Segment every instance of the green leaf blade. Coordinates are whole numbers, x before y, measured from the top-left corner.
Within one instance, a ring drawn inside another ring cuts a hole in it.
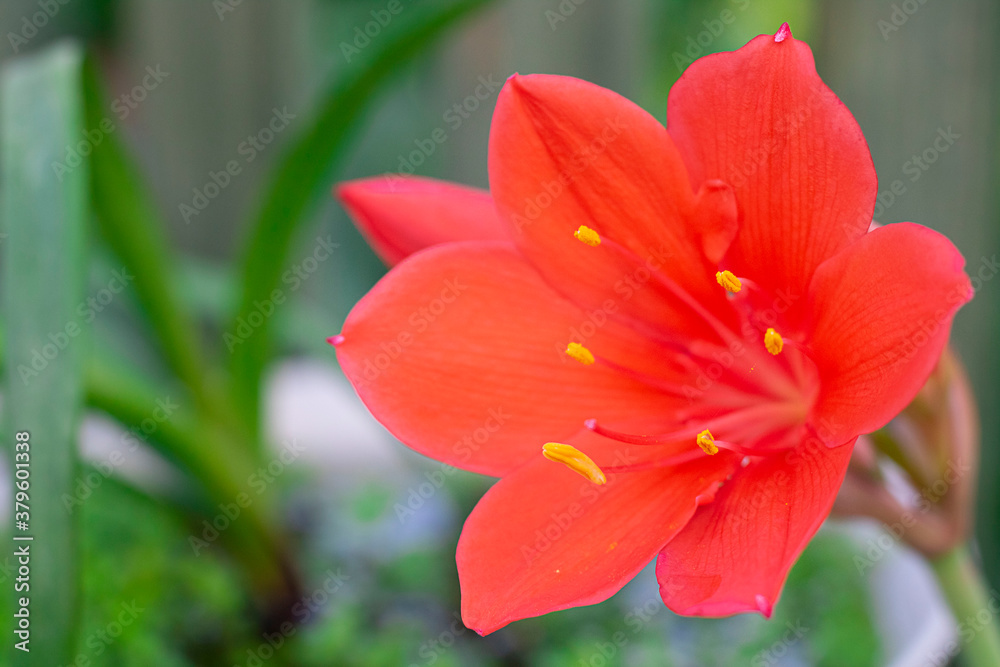
[[[30,653],[11,648],[13,665],[54,665],[71,663],[74,657],[78,586],[76,525],[61,499],[72,490],[76,474],[76,435],[82,411],[86,329],[80,325],[77,306],[85,300],[86,281],[87,165],[61,171],[55,166],[64,160],[66,147],[82,139],[83,113],[79,86],[82,51],[74,44],[62,44],[32,57],[13,61],[0,76],[2,162],[3,264],[2,302],[6,349],[4,442],[9,453],[14,449],[15,432],[29,432],[29,529],[13,531],[16,536],[32,536],[34,541],[13,543],[30,546],[30,589],[13,595],[30,597]]]
[[[94,62],[89,60],[84,67],[83,85],[87,128],[102,128],[101,140],[93,149],[91,157],[91,196],[96,219],[103,236],[113,251],[134,276],[133,288],[168,366],[185,385],[201,411],[238,427],[238,423],[217,389],[218,382],[207,362],[202,342],[190,313],[182,305],[176,290],[177,280],[174,274],[174,257],[165,234],[166,225],[140,175],[139,169],[124,147],[109,118]]]

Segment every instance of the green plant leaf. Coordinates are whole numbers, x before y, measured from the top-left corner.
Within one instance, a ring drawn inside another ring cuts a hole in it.
[[[475,10],[489,4],[490,0],[465,0],[423,11],[415,5],[408,11],[421,14],[395,32],[384,32],[379,50],[357,56],[359,65],[334,84],[323,100],[311,126],[299,136],[277,167],[254,224],[241,269],[242,294],[238,312],[229,330],[235,332],[240,318],[247,318],[256,308],[255,302],[265,302],[277,287],[295,234],[319,193],[327,189],[333,172],[343,157],[363,112],[386,81],[401,70],[401,64],[412,60],[459,20]],[[252,335],[233,346],[231,367],[235,394],[243,412],[253,420],[252,428],[257,428],[260,378],[271,351],[269,318],[265,318]]]
[[[76,437],[83,399],[83,373],[87,332],[78,324],[76,308],[86,298],[85,230],[88,217],[86,164],[63,171],[55,166],[63,162],[67,147],[80,139],[84,119],[79,85],[82,51],[78,46],[66,43],[9,64],[0,77],[0,139],[2,143],[3,269],[2,313],[5,324],[5,424],[2,436],[8,451],[15,450],[16,433],[29,433],[27,487],[27,531],[15,524],[14,537],[32,536],[33,540],[14,542],[13,550],[26,545],[30,553],[30,590],[15,593],[16,598],[29,597],[30,628],[29,653],[11,648],[14,665],[61,665],[73,662],[78,596],[77,532],[73,516],[64,508],[62,497],[72,489],[76,472]]]
[[[84,69],[84,93],[87,128],[101,138],[93,148],[91,159],[91,194],[96,218],[105,241],[134,275],[134,288],[138,301],[145,312],[168,365],[192,394],[199,409],[237,428],[238,423],[218,390],[221,380],[206,364],[202,343],[190,315],[182,306],[176,291],[178,282],[173,272],[175,262],[164,232],[165,224],[139,176],[140,171],[125,151],[114,129],[114,123],[108,115],[95,64],[89,59]]]

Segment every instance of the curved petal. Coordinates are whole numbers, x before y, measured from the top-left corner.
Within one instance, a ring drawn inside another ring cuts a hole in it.
[[[578,335],[594,353],[635,365],[643,359],[648,366],[658,364],[657,350],[631,331],[617,326],[605,311],[584,312],[553,292],[509,244],[458,243],[442,245],[416,254],[393,269],[350,311],[341,336],[333,338],[342,368],[376,418],[404,443],[423,453],[458,467],[500,476],[539,453],[542,443],[574,435],[590,417],[612,424],[648,415],[661,419],[687,400],[656,391],[602,363],[583,365],[565,355],[567,344]]]
[[[869,150],[854,117],[817,75],[810,47],[781,30],[778,38],[763,34],[735,52],[713,54],[693,62],[673,87],[668,100],[668,130],[684,159],[694,188],[709,179],[720,179],[734,187],[740,212],[739,232],[727,258],[728,269],[751,278],[772,293],[779,289],[803,294],[817,265],[866,232],[873,215],[877,182]]]
[[[598,486],[560,465],[538,457],[492,486],[467,519],[456,552],[462,591],[462,615],[464,623],[481,634],[490,633],[513,621],[566,608],[600,602],[614,594],[654,557],[659,549],[689,521],[698,504],[711,501],[719,484],[735,468],[737,457],[725,452],[680,466],[609,475],[607,484]]]
[[[947,341],[954,313],[972,297],[971,283],[963,270],[964,258],[946,237],[928,228],[910,223],[898,223],[878,228],[819,267],[809,293],[814,329],[810,343],[820,371],[821,389],[812,416],[821,436],[835,444],[860,433],[868,433],[882,427],[911,401],[927,379]]]
[[[463,241],[503,241],[509,238],[497,215],[492,198],[486,191],[428,178],[387,175],[341,183],[335,189],[335,193],[371,246],[388,265],[394,265],[412,253],[440,243]]]
[[[491,128],[489,158],[491,192],[516,244],[556,291],[587,308],[628,293],[628,308],[654,327],[704,336],[706,326],[675,298],[655,289],[632,289],[635,283],[645,283],[640,274],[650,268],[668,277],[694,299],[722,318],[732,316],[723,292],[714,281],[715,266],[706,260],[701,236],[709,233],[713,250],[727,234],[714,232],[715,225],[726,230],[733,221],[714,219],[726,212],[726,206],[702,205],[697,226],[688,222],[696,213],[694,196],[683,164],[664,127],[640,107],[607,89],[568,76],[529,75],[511,77],[500,93]],[[613,243],[592,247],[574,240],[574,232],[583,224]]]
[[[723,616],[748,611],[759,611],[769,618],[792,565],[829,513],[846,471],[854,442],[834,448],[825,447],[816,437],[785,454],[766,458],[737,471],[732,480],[724,484],[713,503],[700,509],[686,527],[661,551],[656,567],[661,596],[668,607],[679,614],[703,616]]]

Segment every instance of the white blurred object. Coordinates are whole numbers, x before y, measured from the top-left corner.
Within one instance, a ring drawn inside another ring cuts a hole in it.
[[[341,372],[334,366],[310,360],[290,360],[278,364],[269,372],[264,397],[265,435],[277,447],[281,442],[294,441],[305,448],[301,459],[307,464],[321,467],[325,473],[369,474],[378,472],[381,476],[405,474],[409,469],[405,461],[406,450],[372,417]]]
[[[156,492],[165,493],[182,482],[182,476],[171,464],[149,447],[142,444],[138,438],[127,431],[117,422],[100,413],[87,412],[79,430],[79,448],[81,459],[95,468],[89,471],[81,465],[74,482],[73,494],[79,500],[84,500],[110,476],[120,475],[136,485]]]
[[[870,590],[874,618],[882,645],[886,667],[924,667],[949,663],[933,661],[956,636],[956,622],[940,591],[930,566],[919,556],[872,521],[867,519],[850,519],[827,523],[826,528],[844,532],[861,547],[860,557],[866,559],[866,571],[862,574]]]

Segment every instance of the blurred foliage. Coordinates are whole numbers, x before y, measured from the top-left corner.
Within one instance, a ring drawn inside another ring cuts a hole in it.
[[[484,479],[464,474],[453,478],[459,507],[450,520],[445,537],[430,544],[405,544],[380,555],[363,543],[352,549],[328,546],[337,542],[333,528],[378,523],[383,531],[396,531],[401,526],[392,506],[405,500],[405,491],[372,483],[345,496],[327,494],[320,479],[290,481],[285,496],[294,488],[319,519],[302,527],[302,547],[311,563],[303,598],[308,603],[288,634],[261,634],[246,613],[252,603],[224,551],[211,549],[195,555],[187,542],[195,521],[111,479],[106,481],[80,508],[84,573],[82,624],[77,652],[95,665],[177,667],[201,665],[254,665],[253,655],[263,663],[306,667],[427,665],[485,667],[516,665],[547,667],[586,664],[597,655],[614,653],[607,664],[685,667],[742,664],[802,664],[861,667],[880,664],[867,595],[851,561],[859,547],[839,535],[821,532],[795,566],[771,622],[756,616],[714,620],[682,618],[670,613],[659,601],[650,568],[608,602],[519,622],[483,639],[457,622],[460,602],[453,554],[462,518],[483,488]],[[789,629],[804,630],[800,639]]]

